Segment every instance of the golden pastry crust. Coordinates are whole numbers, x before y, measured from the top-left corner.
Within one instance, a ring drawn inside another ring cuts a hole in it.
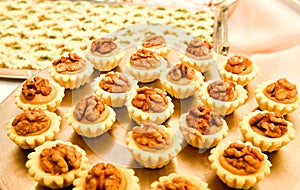
[[[236,82],[236,83],[241,85],[244,86],[248,85],[253,79],[255,79],[259,72],[259,68],[258,67],[255,63],[251,61],[250,70],[249,68],[250,72],[249,73],[241,74],[236,74],[232,72],[230,72],[225,69],[227,62],[228,61],[225,61],[218,64],[218,71],[221,78],[225,80],[226,79]]]
[[[274,82],[274,81],[269,80],[271,81],[265,81],[258,85],[257,86],[255,90],[255,94],[256,100],[261,110],[266,110],[276,112],[285,115],[295,110],[300,107],[300,98],[298,94],[295,98],[295,101],[292,103],[282,103],[275,101],[274,101],[267,97],[264,93],[264,91],[266,87]]]
[[[81,171],[85,169],[86,169],[87,165],[88,159],[84,150],[80,148],[80,147],[69,142],[65,142],[58,140],[54,140],[56,141],[48,141],[34,149],[35,151],[29,154],[28,157],[28,161],[26,162],[26,166],[28,169],[28,174],[36,181],[42,185],[45,186],[55,189],[62,188],[71,185],[76,178],[81,177]],[[71,170],[66,173],[58,175],[52,175],[51,173],[47,173],[41,168],[40,163],[40,155],[42,151],[46,148],[50,148],[55,146],[59,143],[65,145],[74,147],[82,156],[81,155],[80,168]]]
[[[213,98],[209,95],[208,90],[208,85],[214,81],[210,81],[205,83],[200,87],[199,93],[199,97],[205,105],[221,115],[228,115],[232,113],[233,111],[244,103],[248,97],[247,92],[242,86],[235,83],[236,84],[235,89],[236,98],[234,100],[228,101],[221,101]]]
[[[194,147],[202,149],[207,149],[215,146],[228,135],[229,128],[225,120],[223,119],[222,118],[222,123],[223,123],[219,130],[215,133],[211,134],[202,134],[201,132],[194,128],[188,127],[186,122],[186,118],[188,114],[189,113],[186,113],[181,115],[179,123],[180,130],[184,137],[187,142]]]
[[[138,177],[134,175],[134,171],[135,170],[118,167],[115,166],[118,170],[125,181],[126,187],[125,186],[124,190],[140,190],[140,185],[138,184],[139,180],[139,178]],[[81,172],[81,177],[75,180],[73,184],[74,186],[73,190],[85,190],[86,188],[86,177],[88,176],[88,172],[89,171],[85,170]]]
[[[195,73],[194,77],[190,80],[189,84],[185,84],[181,85],[182,84],[177,84],[173,82],[168,79],[168,74],[172,69],[173,68],[169,68],[161,73],[160,79],[162,87],[162,89],[166,90],[170,95],[178,99],[183,99],[188,98],[188,97],[193,95],[200,87],[200,86],[204,84],[204,77],[201,73],[196,71],[193,69]]]
[[[108,115],[105,120],[101,121],[102,122],[90,123],[80,123],[82,122],[76,120],[73,113],[74,109],[75,108],[70,108],[66,113],[66,119],[68,124],[73,127],[77,134],[79,134],[79,135],[91,138],[99,136],[106,132],[111,128],[113,124],[116,120],[116,114],[112,108],[106,105],[105,104],[105,109],[109,110],[108,111]]]
[[[243,117],[243,119],[240,123],[240,128],[243,136],[245,140],[250,142],[254,145],[258,147],[263,151],[267,151],[270,152],[278,150],[292,141],[295,137],[295,130],[293,127],[293,123],[290,122],[286,120],[285,121],[287,125],[287,130],[282,136],[275,138],[273,138],[262,135],[259,134],[254,131],[249,123],[252,117],[253,117],[259,114],[273,113],[266,110],[263,111],[257,110],[253,112],[252,112],[247,115]]]
[[[7,134],[9,138],[19,146],[24,149],[32,149],[42,144],[47,141],[52,140],[56,137],[55,136],[60,132],[61,117],[56,115],[57,114],[47,111],[43,111],[50,120],[51,124],[49,128],[44,132],[43,133],[31,136],[26,136],[18,135],[13,125],[12,124],[15,117],[13,118],[9,121],[9,125],[7,127]]]
[[[64,88],[57,83],[55,82],[49,81],[50,85],[56,90],[56,96],[50,101],[46,103],[40,104],[34,104],[26,103],[21,100],[22,86],[17,89],[15,95],[14,93],[15,102],[18,107],[23,110],[31,110],[35,109],[46,110],[53,112],[57,109],[61,102],[65,94],[64,93]],[[23,85],[25,83],[24,81]]]
[[[133,132],[129,130],[126,140],[127,149],[128,149],[134,158],[138,163],[146,168],[150,168],[153,169],[157,168],[161,168],[166,165],[181,151],[181,147],[182,139],[172,128],[167,128],[163,125],[157,125],[158,128],[163,131],[168,137],[169,135],[169,144],[164,147],[161,149],[149,148],[145,148],[145,149],[138,146],[133,137]],[[142,125],[139,127],[143,127],[143,123]]]
[[[159,78],[162,72],[166,69],[167,69],[167,62],[164,58],[159,56],[158,58],[160,62],[160,64],[159,66],[155,68],[146,69],[140,69],[136,68],[131,65],[130,60],[127,61],[126,66],[127,69],[131,76],[133,76],[136,80],[140,82],[145,83],[151,82]]]
[[[123,58],[125,54],[125,51],[121,51],[118,46],[110,52],[101,54],[101,56],[99,52],[96,56],[92,51],[92,44],[91,47],[87,49],[86,53],[85,53],[88,60],[93,64],[95,69],[99,71],[110,71],[116,67],[117,67]]]
[[[105,103],[106,104],[113,107],[120,107],[124,106],[127,99],[127,98],[133,89],[134,90],[138,88],[138,86],[137,81],[131,76],[124,73],[121,74],[124,75],[128,80],[129,88],[126,92],[120,93],[111,93],[103,89],[99,86],[100,81],[104,78],[106,74],[101,74],[100,77],[95,78],[94,81],[94,90],[95,94],[103,99]],[[107,74],[113,74],[115,73],[120,74],[122,73],[115,72],[110,72]]]
[[[173,114],[174,110],[174,105],[170,97],[166,96],[167,102],[167,106],[165,110],[161,112],[147,112],[140,109],[134,106],[132,103],[133,98],[137,95],[137,90],[133,90],[129,95],[127,100],[125,104],[127,108],[127,110],[131,118],[139,124],[141,124],[147,122],[152,122],[157,124],[161,124],[164,122]]]
[[[225,149],[231,144],[234,142],[221,143],[216,147],[211,150],[211,154],[208,158],[211,163],[211,168],[215,171],[217,176],[228,186],[232,188],[243,189],[249,189],[270,174],[270,168],[272,165],[270,161],[268,159],[267,155],[263,154],[259,148],[253,146],[250,142],[246,142],[244,143],[240,141],[236,141],[233,143],[245,144],[243,145],[249,146],[253,149],[260,153],[263,157],[260,168],[254,173],[246,175],[238,175],[231,172],[224,168],[220,162],[220,157],[222,157]]]
[[[82,59],[83,64],[84,62],[83,70],[75,71],[74,73],[70,72],[62,73],[57,72],[55,66],[52,65],[48,71],[50,76],[58,83],[62,86],[68,89],[73,89],[78,88],[85,84],[87,80],[93,72],[93,65],[87,60],[83,57],[81,55]]]
[[[193,190],[209,190],[208,185],[208,184],[202,181],[195,176],[186,175],[180,174],[172,173],[167,176],[163,176],[158,179],[159,180],[154,182],[149,186],[151,186],[151,190],[160,190],[160,188],[158,188],[158,185],[161,183],[168,182],[166,181],[171,181],[175,178],[181,178],[188,181],[192,186],[193,184]]]

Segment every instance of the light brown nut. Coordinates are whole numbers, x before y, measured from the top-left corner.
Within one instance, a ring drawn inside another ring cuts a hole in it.
[[[58,175],[66,173],[74,169],[76,169],[80,168],[81,159],[82,157],[81,153],[78,152],[75,147],[67,145],[61,144],[60,143],[50,148],[45,148],[40,154],[40,165],[43,171],[52,175]]]
[[[105,109],[105,106],[103,101],[101,98],[94,96],[90,96],[80,100],[76,105],[74,110],[73,113],[74,116],[77,121],[81,121],[81,120],[85,119],[88,121],[93,122],[99,119],[102,113]]]
[[[93,41],[91,45],[91,51],[93,52],[97,52],[101,54],[106,54],[111,52],[117,48],[117,44],[114,42],[112,38],[107,38],[103,37],[99,39]]]
[[[161,90],[156,88],[155,89],[147,87],[145,87],[137,89],[137,94],[132,100],[132,105],[144,111],[149,111],[158,113],[163,111],[167,108],[168,102],[166,94]]]
[[[166,41],[164,37],[163,36],[151,35],[153,36],[148,36],[143,40],[142,45],[145,48],[149,48],[159,46],[164,46],[166,45]]]
[[[135,53],[130,56],[130,64],[135,67],[137,67],[143,69],[150,69],[157,68],[159,65],[160,67],[160,59],[157,53],[151,51],[146,49],[140,49]]]
[[[183,63],[179,64],[178,64],[173,67],[168,73],[169,76],[172,80],[177,81],[183,78],[186,78],[190,80],[194,79],[195,75],[195,73],[194,69]]]
[[[99,87],[108,92],[113,93],[123,93],[129,90],[130,86],[128,78],[123,74],[115,73],[107,73],[104,78],[99,82]]]
[[[106,189],[113,190],[119,190],[123,179],[120,172],[116,167],[109,163],[105,165],[104,163],[98,163],[89,170],[88,174],[85,180],[86,186],[86,190]]]
[[[235,88],[236,84],[231,81],[227,80],[218,80],[220,81],[216,81],[208,85],[207,89],[210,96],[211,97],[218,100],[223,101],[230,101],[234,99],[235,95]]]
[[[204,40],[203,40],[199,37],[195,37],[197,38],[193,38],[187,45],[188,46],[186,50],[186,52],[187,52],[193,55],[198,57],[202,56],[206,56],[210,54],[210,50],[212,49],[212,46],[208,41]]]
[[[135,141],[135,142],[139,147],[143,148],[158,149],[162,149],[162,148],[170,143],[169,141],[170,137],[168,134],[163,131],[164,130],[160,128],[155,124],[150,123],[146,123],[141,127],[134,127],[132,131],[132,136]]]
[[[283,136],[287,131],[287,123],[282,115],[277,113],[270,112],[268,113],[260,113],[255,116],[254,116],[249,120],[249,124],[256,129],[257,129],[261,132],[259,134],[265,135],[267,137],[273,138],[277,138]]]
[[[235,74],[240,74],[247,70],[251,65],[253,63],[248,58],[241,56],[235,55],[228,59],[227,62],[225,66],[225,70],[229,72],[231,72]]]
[[[28,100],[32,100],[35,96],[36,94],[40,94],[44,96],[46,96],[50,94],[52,89],[49,83],[49,79],[45,79],[39,76],[35,76],[34,78],[30,78],[26,80],[22,87],[22,95]]]
[[[81,57],[75,53],[70,53],[69,52],[68,57],[63,56],[60,58],[54,61],[53,61],[52,65],[56,68],[55,69],[58,73],[71,72],[77,71],[81,70],[84,66],[84,62],[82,58],[83,57]]]
[[[180,177],[175,177],[173,178],[168,180],[162,181],[158,184],[157,189],[160,190],[195,190],[200,189],[194,185],[188,180],[184,178]]]

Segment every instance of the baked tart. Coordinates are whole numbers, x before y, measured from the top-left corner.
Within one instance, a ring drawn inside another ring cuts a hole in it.
[[[210,68],[208,67],[215,63],[215,60],[213,50],[212,51],[213,45],[209,42],[199,37],[194,37],[189,43],[188,41],[187,47],[184,54],[179,54],[180,61],[187,64],[195,69],[200,72],[205,72]]]
[[[82,172],[82,176],[74,181],[73,186],[74,184],[74,186],[73,190],[92,190],[101,189],[128,190],[140,190],[140,188],[139,183],[138,185],[139,179],[134,174],[134,170],[130,169],[127,169],[115,166],[113,164],[109,163],[105,163],[101,162],[94,165],[90,170],[86,170]]]
[[[87,59],[93,64],[95,69],[99,71],[110,71],[116,67],[117,67],[123,58],[125,54],[124,53],[126,52],[121,51],[118,45],[114,40],[113,38],[108,38],[102,37],[100,38],[95,40],[91,43],[91,47],[87,49],[86,55]]]
[[[220,75],[222,79],[226,79],[231,80],[243,86],[245,86],[250,83],[253,79],[255,79],[259,71],[258,67],[253,61],[248,58],[243,56],[236,55],[231,57],[227,60],[227,61],[219,63],[218,66],[219,75]]]
[[[120,107],[124,106],[128,96],[132,90],[138,88],[137,82],[132,76],[128,75],[125,73],[114,72],[110,72],[105,74],[101,74],[100,77],[95,78],[94,83],[94,90],[95,94],[103,99],[105,103],[106,104],[113,107]]]
[[[177,64],[171,68],[168,69],[162,72],[160,79],[162,87],[162,89],[167,91],[170,95],[178,99],[183,99],[187,98],[195,93],[204,82],[204,78],[201,73],[195,70],[186,64],[182,63],[181,64]]]
[[[68,53],[68,56],[63,56],[58,59],[57,59],[52,63],[52,67],[50,67],[49,72],[50,76],[58,83],[62,86],[69,89],[79,88],[80,86],[84,85],[89,77],[93,72],[93,67],[92,65],[89,61],[75,53]]]
[[[240,124],[240,128],[243,136],[245,140],[251,142],[255,146],[259,147],[263,151],[271,152],[278,150],[292,141],[295,137],[295,130],[292,123],[286,120],[281,114],[274,112],[256,110],[256,111],[252,112],[245,116]]]
[[[146,49],[140,49],[135,52],[135,53],[131,55],[126,65],[126,67],[129,73],[138,81],[144,83],[151,82],[157,79],[159,79],[160,76],[162,71],[164,71],[167,67],[167,63],[165,59],[161,57],[156,53]]]
[[[168,54],[170,50],[171,49],[167,47],[167,43],[165,37],[161,35],[148,35],[150,36],[146,36],[145,38],[137,48],[140,49],[146,49],[156,53],[161,56],[164,57],[166,57]]]
[[[158,181],[153,182],[150,189],[153,190],[167,190],[172,189],[179,190],[209,190],[208,185],[208,184],[202,181],[195,176],[186,175],[180,174],[172,173],[167,176],[163,176],[158,179]]]
[[[210,81],[201,86],[199,92],[199,97],[206,106],[212,109],[217,113],[221,115],[228,115],[232,113],[233,111],[244,103],[248,97],[247,92],[241,85],[235,83],[235,82],[228,80],[217,80],[215,81]]]
[[[139,124],[147,122],[152,122],[157,124],[161,124],[167,120],[174,112],[174,105],[171,101],[171,98],[167,96],[167,94],[160,89],[147,87],[143,87],[132,91],[128,98],[126,102],[126,106],[130,117]]]
[[[300,106],[300,99],[296,85],[290,82],[285,78],[281,78],[275,82],[270,80],[271,81],[265,81],[258,85],[256,89],[255,90],[255,96],[258,104],[261,110],[266,110],[276,112],[285,115],[299,108]]]
[[[61,117],[52,112],[39,110],[27,110],[17,115],[9,121],[9,125],[7,127],[7,133],[8,137],[20,147],[24,149],[32,149],[40,145],[49,140],[53,140],[60,130]]]
[[[82,170],[86,169],[88,160],[85,151],[78,146],[73,144],[69,142],[65,142],[58,140],[53,141],[48,141],[34,149],[34,152],[31,152],[28,156],[28,160],[26,163],[26,167],[28,168],[28,172],[29,176],[33,177],[35,181],[44,186],[54,189],[62,188],[71,185],[76,178],[80,177]]]
[[[73,127],[77,134],[87,137],[95,137],[99,136],[109,130],[112,126],[116,119],[116,114],[112,108],[104,104],[103,98],[96,96],[89,96],[80,100],[74,107],[69,109],[66,113],[66,119],[68,124]]]
[[[207,149],[215,146],[228,135],[229,129],[226,122],[220,115],[216,113],[211,109],[205,106],[199,104],[196,108],[194,107],[187,113],[181,115],[179,123],[180,130],[184,137],[187,142],[194,147],[202,149]]]
[[[240,141],[233,142],[229,142],[220,144],[215,148],[211,150],[211,154],[208,158],[211,163],[211,168],[215,171],[217,176],[228,186],[232,188],[241,189],[248,189],[256,185],[259,181],[263,180],[266,176],[270,174],[270,168],[272,165],[268,158],[266,154],[262,153],[260,149],[254,146],[249,142],[244,143]]]
[[[156,168],[160,168],[168,164],[172,159],[174,157],[180,152],[182,140],[179,135],[175,133],[174,129],[170,128],[166,128],[165,126],[152,123],[145,123],[140,126],[134,127],[128,134],[126,140],[127,147],[133,157],[138,163],[146,168],[150,168],[152,169]]]
[[[39,76],[34,76],[36,77],[29,78],[23,83],[22,87],[18,88],[15,94],[14,94],[16,106],[17,105],[20,109],[25,110],[31,110],[35,109],[48,110],[52,112],[54,112],[57,108],[61,102],[65,94],[64,93],[64,88],[55,82],[53,82]]]

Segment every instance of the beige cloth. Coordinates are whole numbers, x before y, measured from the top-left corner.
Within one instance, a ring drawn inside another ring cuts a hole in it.
[[[285,77],[289,80],[294,81],[300,89],[300,13],[293,9],[281,0],[240,0],[237,6],[228,21],[229,33],[230,54],[238,54],[247,55],[260,66],[260,72],[268,78],[273,79],[277,79],[280,77]]]

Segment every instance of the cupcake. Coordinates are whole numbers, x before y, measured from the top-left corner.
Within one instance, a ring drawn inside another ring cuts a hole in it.
[[[198,190],[209,190],[208,185],[208,184],[198,179],[196,176],[184,175],[173,173],[172,173],[167,176],[163,176],[158,179],[158,181],[153,182],[151,185],[151,190],[158,190],[171,189]]]
[[[259,148],[255,147],[249,142],[244,143],[240,141],[234,141],[236,142],[231,142],[220,144],[215,148],[211,150],[211,154],[208,158],[211,163],[211,168],[215,171],[217,176],[228,186],[232,188],[241,189],[248,189],[256,185],[259,181],[263,180],[266,176],[270,174],[270,168],[272,165],[268,158]]]
[[[85,169],[88,161],[85,151],[76,145],[69,142],[65,142],[58,140],[53,141],[48,141],[34,149],[34,152],[31,152],[28,156],[28,160],[26,163],[26,167],[28,168],[28,172],[29,176],[33,177],[35,181],[36,181],[42,185],[48,187],[52,189],[56,189],[65,187],[71,185],[76,178],[80,177],[81,171]]]
[[[112,126],[116,119],[116,114],[110,106],[105,105],[102,98],[95,96],[89,96],[80,100],[74,107],[69,109],[66,114],[66,119],[68,124],[73,127],[77,134],[87,137],[95,137],[99,136],[109,130]]]
[[[20,147],[24,149],[32,149],[40,145],[49,140],[53,140],[60,130],[61,117],[56,115],[56,114],[48,111],[36,110],[27,110],[17,115],[9,121],[9,125],[7,127],[7,133],[8,137]]]
[[[189,112],[181,115],[179,123],[180,130],[184,137],[187,142],[194,147],[202,149],[204,148],[207,149],[215,146],[228,135],[228,127],[226,122],[220,115],[215,113],[210,109],[205,106],[199,105],[195,108],[192,108]]]
[[[120,107],[124,106],[128,96],[132,90],[138,88],[137,81],[133,79],[133,77],[124,73],[114,72],[110,72],[106,74],[101,74],[100,77],[95,78],[94,83],[94,90],[95,94],[103,99],[105,103],[106,104],[113,107]]]
[[[64,97],[64,88],[62,87],[58,84],[47,79],[43,78],[39,76],[36,76],[32,78],[29,78],[23,83],[22,87],[18,88],[15,94],[14,95],[16,102],[15,102],[18,107],[23,110],[31,110],[35,109],[48,110],[52,112],[54,112],[57,108],[61,102],[63,97]]]
[[[278,150],[292,141],[295,137],[295,130],[292,123],[286,120],[281,114],[274,112],[256,110],[256,111],[250,113],[246,116],[244,116],[242,121],[240,124],[241,131],[243,136],[245,140],[251,142],[255,146],[259,147],[262,151],[266,151],[270,152]]]
[[[266,81],[259,84],[255,90],[255,96],[260,109],[265,110],[276,112],[285,115],[295,110],[300,107],[300,99],[298,93],[298,91],[296,85],[290,82],[285,78],[281,78],[275,82],[273,81]]]
[[[179,64],[177,64],[171,68],[168,69],[162,72],[160,79],[162,87],[162,89],[166,90],[170,95],[178,99],[183,99],[187,98],[195,93],[204,82],[204,78],[200,72],[194,70],[194,69],[183,63]]]
[[[187,45],[187,47],[185,51],[185,54],[179,54],[179,59],[180,57],[181,62],[185,63],[189,65],[200,72],[206,72],[209,68],[209,66],[215,63],[215,61],[212,49],[213,48],[212,44],[205,40],[203,40],[199,37],[196,37],[191,40]]]
[[[171,98],[167,96],[165,92],[158,88],[142,87],[132,91],[127,100],[126,105],[129,114],[131,118],[139,124],[147,122],[152,122],[157,124],[161,124],[167,120],[174,112],[174,105],[171,101]]]
[[[132,54],[126,65],[126,67],[129,73],[138,81],[144,83],[151,82],[159,78],[162,71],[163,71],[167,68],[167,64],[166,60],[165,60],[156,53],[146,49],[138,49],[136,53]]]
[[[222,79],[226,79],[231,80],[243,86],[245,86],[251,82],[257,75],[259,71],[258,66],[249,59],[245,57],[236,55],[230,58],[226,61],[218,64],[218,70],[220,75]]]
[[[166,57],[168,54],[170,50],[167,46],[166,40],[165,40],[164,36],[158,35],[149,35],[151,36],[146,36],[145,38],[137,48],[140,49],[146,49],[156,53],[161,56],[164,57]]]
[[[134,158],[138,163],[146,168],[150,168],[152,169],[156,168],[160,168],[168,164],[172,159],[174,157],[180,152],[181,148],[182,139],[175,133],[173,129],[164,127],[163,125],[157,125],[153,123],[145,123],[140,126],[134,127],[128,134],[126,140],[126,144],[128,149]]]
[[[99,189],[112,189],[133,190],[140,190],[140,187],[138,183],[139,179],[134,174],[134,170],[130,169],[127,169],[115,166],[113,164],[109,163],[106,164],[101,162],[94,165],[90,170],[86,170],[82,172],[82,176],[74,181],[73,186],[74,184],[74,186],[73,190]]]
[[[211,81],[204,84],[200,89],[199,93],[199,97],[206,106],[212,109],[217,113],[221,115],[228,115],[232,113],[233,111],[244,103],[248,97],[247,92],[242,86],[237,84],[234,82],[227,80],[219,80],[215,81]]]
[[[87,80],[89,77],[93,72],[93,67],[91,63],[75,53],[69,53],[68,56],[63,56],[52,63],[52,67],[50,67],[49,72],[50,76],[58,83],[62,86],[69,89],[79,88],[80,86],[84,85]]]
[[[118,46],[118,44],[116,44],[112,38],[107,38],[103,37],[101,38],[93,41],[90,48],[87,50],[86,55],[87,59],[94,65],[94,68],[100,71],[110,71],[116,67],[118,66],[124,56],[124,52],[122,52]]]

